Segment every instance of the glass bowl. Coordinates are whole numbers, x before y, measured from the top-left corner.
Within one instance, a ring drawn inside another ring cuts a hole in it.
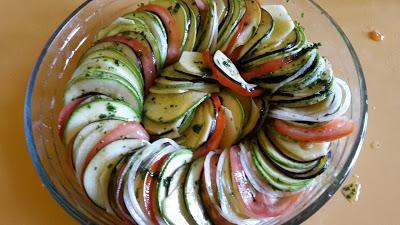
[[[124,0],[89,0],[84,3],[70,15],[51,37],[42,52],[33,71],[27,90],[24,116],[26,139],[33,162],[44,184],[60,205],[73,217],[83,224],[113,224],[122,222],[117,218],[96,207],[85,197],[65,159],[65,149],[58,136],[57,129],[57,117],[62,107],[62,98],[65,85],[77,64],[79,58],[90,46],[94,35],[103,27],[109,24],[119,16],[136,8],[146,1]],[[276,224],[298,224],[304,221],[324,205],[337,190],[348,175],[358,156],[364,137],[367,120],[367,93],[363,73],[357,56],[351,44],[343,31],[327,12],[312,0],[285,1],[281,0],[272,1],[263,1],[269,4],[284,4],[292,17],[303,25],[309,40],[322,42],[321,53],[329,58],[333,65],[336,76],[348,82],[352,93],[352,103],[347,116],[355,121],[357,127],[353,135],[334,143],[333,148],[333,162],[329,169],[312,190],[306,193],[298,203],[284,214],[270,222]]]

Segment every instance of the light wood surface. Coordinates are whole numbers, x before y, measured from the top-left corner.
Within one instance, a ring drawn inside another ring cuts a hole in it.
[[[350,38],[361,60],[368,84],[370,110],[367,137],[363,150],[352,174],[346,182],[350,182],[358,178],[362,185],[360,200],[355,204],[350,204],[338,193],[316,214],[304,224],[311,225],[349,224],[354,225],[399,225],[400,203],[400,151],[398,143],[400,136],[400,102],[399,98],[400,70],[400,0],[353,0],[349,1],[333,0],[317,0],[321,5],[336,19]],[[77,224],[74,220],[55,202],[40,181],[33,166],[25,144],[23,125],[23,105],[26,85],[37,56],[51,34],[70,12],[83,2],[82,0],[17,0],[9,1],[1,0],[0,19],[0,151],[0,225],[17,224],[39,225],[66,224]],[[374,28],[383,32],[386,38],[380,43],[369,40],[366,33]],[[380,149],[373,149],[370,144],[375,141],[380,144]]]

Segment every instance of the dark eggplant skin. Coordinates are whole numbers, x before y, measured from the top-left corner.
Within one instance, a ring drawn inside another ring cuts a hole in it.
[[[277,49],[273,51],[257,56],[249,59],[238,61],[241,63],[247,63],[252,61],[255,60],[269,56],[283,52],[289,50],[294,47],[295,47],[299,37],[295,37],[297,38],[292,42],[288,43],[289,44],[283,47],[284,48]],[[251,52],[251,51],[252,50],[248,51]],[[257,46],[256,44],[255,46]]]
[[[278,170],[289,177],[296,179],[305,180],[314,178],[318,176],[324,172],[329,166],[332,160],[332,154],[330,150],[326,155],[312,161],[308,161],[311,162],[318,161],[318,163],[312,168],[306,171],[297,173],[295,172],[289,171],[281,166],[271,158],[266,155],[264,155],[266,159],[267,160],[272,163],[273,166]],[[286,157],[291,160],[298,162],[300,162],[290,158],[279,150],[279,148],[275,147],[282,155],[282,156]],[[258,140],[256,141],[259,146],[260,146],[260,144]]]
[[[268,18],[270,23],[263,25],[268,27],[267,31],[265,32],[263,36],[262,36],[246,51],[240,59],[239,57],[239,62],[241,62],[241,59],[245,58],[265,39],[269,37],[273,30],[275,26],[275,23],[270,13],[264,9],[260,9],[262,10],[262,14],[264,14],[264,16]],[[255,33],[259,32],[260,27],[259,29],[258,27],[258,31]]]
[[[164,76],[165,79],[172,81],[176,81],[191,82],[195,83],[199,82],[206,83],[217,83],[214,79],[206,78],[201,78],[197,76],[184,73],[185,75],[193,77],[193,79],[180,78],[171,76]]]
[[[332,154],[330,150],[327,155],[320,158],[319,157],[319,162],[315,167],[308,171],[303,173],[296,173],[288,171],[279,166],[271,160],[278,170],[279,170],[289,177],[296,179],[311,179],[316,177],[320,175],[327,170],[332,161]]]

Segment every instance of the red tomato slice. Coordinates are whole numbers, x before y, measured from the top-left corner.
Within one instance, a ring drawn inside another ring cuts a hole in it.
[[[115,198],[117,208],[116,213],[121,219],[123,219],[126,224],[136,224],[132,217],[131,217],[129,212],[126,207],[123,196],[124,192],[124,178],[127,173],[128,170],[126,169],[128,164],[126,162],[125,165],[121,168],[119,170],[117,174],[117,183],[115,184],[109,184],[112,185],[116,185],[116,189]]]
[[[267,62],[257,67],[247,71],[243,71],[241,74],[244,80],[249,81],[255,78],[266,75],[267,74],[278,70],[287,64],[293,61],[293,57],[287,57],[285,58],[277,59],[270,61]]]
[[[354,131],[355,125],[353,121],[345,118],[341,117],[321,126],[313,127],[299,127],[285,122],[281,120],[276,119],[274,124],[276,130],[280,133],[300,142],[327,142],[336,140],[349,135]]]
[[[217,95],[211,95],[211,100],[217,112],[216,113],[216,122],[215,129],[208,140],[207,143],[200,148],[194,152],[194,158],[197,159],[205,156],[211,151],[218,149],[220,143],[223,135],[223,132],[225,128],[225,111],[223,110],[220,97]]]
[[[237,26],[238,26],[238,28],[235,34],[233,35],[228,44],[227,47],[224,52],[226,55],[230,55],[237,40],[240,36],[245,26],[248,22],[248,17],[249,13],[247,9],[245,14]],[[234,61],[231,59],[233,62],[237,62],[235,61]]]
[[[216,176],[217,166],[219,158],[219,156],[217,155],[215,155],[211,158],[210,163],[210,167],[211,179],[212,187],[214,195],[214,201],[218,203],[218,190],[216,180]]]
[[[165,8],[159,5],[153,4],[149,4],[144,6],[137,10],[148,11],[154,13],[158,16],[159,16],[163,23],[166,28],[168,37],[168,50],[167,55],[166,66],[170,65],[174,63],[179,60],[180,55],[180,51],[181,45],[183,41],[184,35],[177,26],[175,19],[168,9]]]
[[[68,121],[71,115],[78,106],[85,100],[90,96],[85,96],[80,98],[79,98],[72,101],[66,105],[64,107],[59,114],[58,121],[58,125],[57,127],[59,135],[63,141],[64,136],[64,132],[66,124]],[[70,143],[64,143],[67,145]]]
[[[246,97],[258,97],[263,95],[264,94],[264,90],[257,88],[252,91],[249,91],[241,86],[241,85],[236,83],[222,73],[213,62],[212,57],[209,51],[210,50],[207,50],[203,52],[203,58],[207,67],[211,69],[213,75],[221,85],[230,89],[236,93]]]
[[[201,11],[207,11],[209,7],[208,6],[208,5],[205,1],[201,0],[195,0],[196,5],[199,9]]]
[[[220,143],[223,135],[223,132],[225,128],[225,112],[222,106],[221,100],[219,96],[214,94],[211,98],[211,99],[217,112],[216,117],[216,122],[215,129],[213,133],[206,144],[206,148],[210,151],[217,149],[218,149]]]
[[[239,46],[227,56],[232,60],[232,62],[236,63],[237,62],[241,52],[244,46],[242,45],[240,46]]]
[[[116,42],[124,44],[128,46],[136,53],[139,58],[141,62],[143,72],[145,91],[147,93],[149,89],[153,86],[157,75],[156,60],[153,53],[148,45],[147,41],[131,38],[124,36],[111,36],[98,41],[98,43],[107,42]]]
[[[158,210],[157,197],[157,189],[158,175],[165,161],[169,155],[170,154],[166,154],[159,160],[152,165],[149,169],[145,176],[144,181],[144,187],[143,191],[144,199],[144,205],[145,211],[149,217],[153,224],[162,224],[158,221],[162,221],[159,214]]]
[[[102,137],[100,140],[90,151],[86,157],[85,161],[83,165],[82,174],[80,175],[82,183],[83,185],[83,178],[84,172],[90,162],[97,153],[107,145],[117,140],[126,139],[137,139],[149,141],[149,136],[147,132],[145,130],[140,123],[131,121],[133,122],[127,122],[120,125]]]
[[[239,202],[247,209],[250,216],[258,218],[275,217],[280,215],[288,209],[298,200],[299,194],[281,198],[277,200],[273,199],[266,195],[259,192],[257,192],[253,196],[251,184],[248,181],[241,163],[239,153],[240,155],[240,149],[237,145],[230,148],[230,157],[231,169],[233,188],[238,191],[240,195]]]
[[[207,187],[206,185],[204,171],[203,172],[202,177],[201,192],[201,196],[205,207],[207,212],[211,219],[214,224],[227,225],[233,225],[233,224],[226,220],[218,211],[216,207],[213,203],[207,191]],[[218,156],[213,156],[211,163],[211,177],[213,185],[214,197],[215,197],[217,192],[216,187],[215,177],[216,167],[216,161],[218,161]],[[214,183],[215,185],[215,190],[214,187]]]

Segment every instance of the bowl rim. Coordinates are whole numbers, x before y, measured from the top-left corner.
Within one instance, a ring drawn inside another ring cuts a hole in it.
[[[313,0],[306,0],[322,12],[320,13],[327,18],[340,34],[348,49],[353,60],[358,77],[360,88],[361,115],[359,128],[354,144],[348,157],[341,170],[336,177],[336,178],[322,194],[312,203],[306,208],[293,217],[288,221],[284,223],[285,225],[294,224],[299,224],[305,221],[321,208],[334,194],[345,180],[349,174],[353,166],[357,159],[364,141],[366,132],[368,116],[368,96],[364,73],[359,59],[353,46],[345,33],[342,29],[329,13]],[[86,0],[71,13],[57,28],[46,43],[40,54],[38,59],[35,64],[28,83],[25,99],[24,110],[24,123],[25,137],[29,152],[36,170],[43,183],[52,196],[64,210],[81,224],[92,224],[91,220],[84,215],[63,196],[57,190],[44,168],[37,151],[33,134],[32,119],[32,95],[35,85],[37,76],[43,61],[51,45],[58,35],[73,18],[77,14],[90,3],[95,0]]]

